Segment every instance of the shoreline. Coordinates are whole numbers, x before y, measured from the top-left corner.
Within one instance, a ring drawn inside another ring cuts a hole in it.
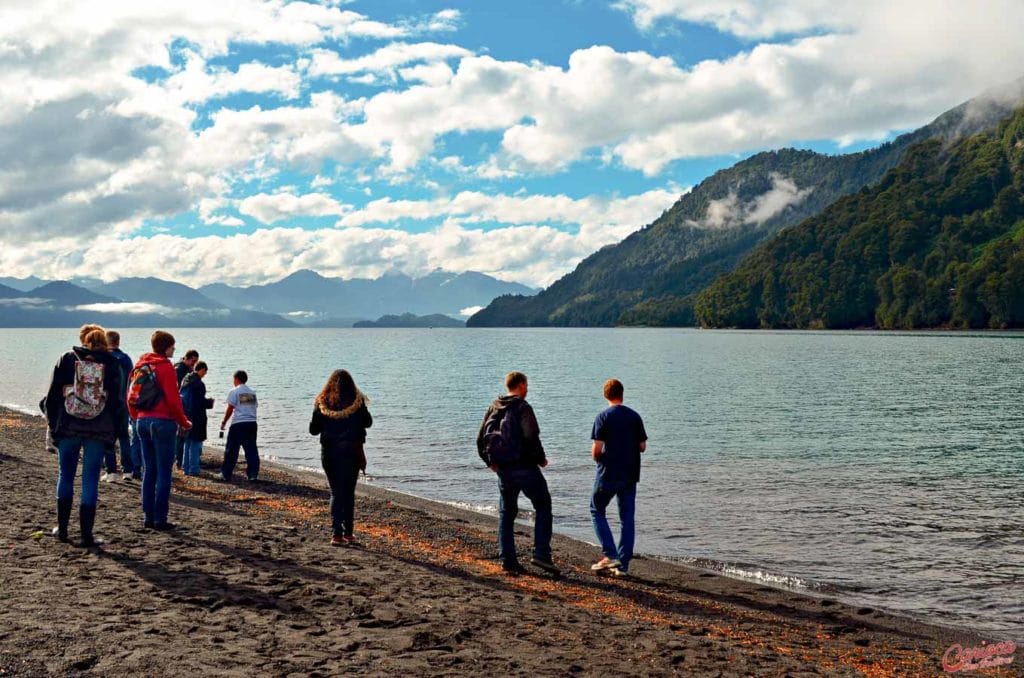
[[[926,615],[889,607],[874,600],[858,598],[856,594],[829,582],[799,577],[780,571],[771,570],[758,563],[745,563],[657,553],[637,552],[635,558],[662,563],[667,566],[679,567],[760,587],[766,587],[815,599],[834,600],[852,608],[871,608],[892,616],[954,632],[981,634],[1000,637],[1007,631],[995,629],[976,629],[956,623],[943,624],[930,621]],[[462,502],[428,497],[379,484],[365,475],[360,475],[356,496],[363,495],[439,514],[453,513],[466,514],[496,525],[498,514],[496,507],[491,510],[474,508]],[[326,478],[321,470],[310,466],[293,465],[274,459],[263,458],[260,465],[264,469],[273,469],[282,474],[303,478],[305,484],[326,484]],[[525,496],[520,498],[519,516],[516,521],[517,534],[532,529],[533,510]],[[553,535],[575,542],[581,549],[591,549],[595,559],[600,556],[598,544],[576,534],[560,530],[556,524]],[[7,411],[43,421],[41,414],[19,406],[0,403],[0,418]],[[204,467],[211,458],[221,459],[224,446],[211,446],[215,438],[205,442],[203,455]],[[240,454],[239,464],[245,464]]]
[[[648,557],[637,558],[628,580],[599,577],[588,571],[598,549],[559,533],[553,539],[555,558],[565,573],[557,582],[537,572],[513,579],[502,575],[495,554],[495,517],[372,485],[359,484],[356,529],[362,548],[330,548],[326,483],[320,474],[268,462],[264,482],[224,484],[175,474],[170,516],[182,529],[165,535],[141,530],[137,482],[101,483],[96,533],[108,541],[100,551],[88,551],[35,534],[51,526],[56,459],[42,450],[42,419],[0,407],[0,489],[9,515],[0,528],[0,588],[6,600],[0,615],[0,673],[35,675],[58,673],[175,675],[189,671],[233,675],[346,672],[457,675],[472,672],[559,675],[578,673],[770,675],[805,672],[832,675],[933,675],[942,671],[941,656],[951,645],[978,646],[983,639],[965,629],[949,628]],[[529,553],[529,526],[516,524],[519,553]],[[207,448],[203,470],[214,469],[221,455]],[[978,675],[1012,675],[1012,666]],[[77,515],[71,521],[72,542],[76,541]]]

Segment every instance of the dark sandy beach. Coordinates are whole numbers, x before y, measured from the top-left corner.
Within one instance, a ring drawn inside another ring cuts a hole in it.
[[[495,519],[363,485],[357,501],[358,548],[330,548],[326,480],[267,464],[263,482],[226,484],[175,475],[170,518],[181,527],[171,534],[142,531],[137,482],[101,483],[96,534],[106,541],[100,550],[77,547],[77,511],[71,522],[71,545],[51,538],[57,458],[43,449],[43,420],[0,409],[0,676],[65,674],[173,676],[332,675],[560,675],[837,676],[942,675],[941,655],[952,644],[981,644],[970,632],[931,626],[877,611],[761,586],[651,559],[636,560],[628,581],[593,576],[588,567],[598,554],[594,547],[556,535],[555,558],[565,571],[558,582],[536,572],[512,579],[502,574],[495,559]],[[520,554],[529,553],[529,526],[517,528]],[[1018,675],[1020,657],[1007,669],[967,675]],[[212,470],[220,455],[207,450],[203,467]]]

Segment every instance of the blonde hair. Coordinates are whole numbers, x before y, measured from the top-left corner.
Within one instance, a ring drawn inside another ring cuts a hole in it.
[[[87,348],[94,351],[108,351],[108,346],[105,331],[101,328],[90,330],[84,337],[82,343]]]

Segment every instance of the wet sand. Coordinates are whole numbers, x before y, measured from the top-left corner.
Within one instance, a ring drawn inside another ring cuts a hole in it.
[[[741,581],[653,559],[634,560],[629,580],[594,576],[588,567],[599,555],[593,546],[556,535],[553,552],[565,574],[557,581],[536,570],[519,577],[504,576],[496,559],[495,518],[362,485],[356,505],[359,547],[331,548],[326,479],[266,463],[260,483],[213,481],[220,453],[204,452],[204,478],[186,478],[175,472],[170,518],[180,529],[166,534],[143,530],[137,482],[101,483],[96,532],[105,542],[101,549],[79,549],[77,511],[72,514],[69,545],[53,539],[56,456],[43,450],[44,420],[0,408],[0,676],[65,674],[173,676],[332,675],[514,675],[885,676],[942,675],[941,657],[950,644],[977,645],[981,640],[966,631],[934,626],[877,611]],[[516,527],[521,561],[528,562],[531,527]],[[1019,675],[1006,669],[972,672],[968,675]]]

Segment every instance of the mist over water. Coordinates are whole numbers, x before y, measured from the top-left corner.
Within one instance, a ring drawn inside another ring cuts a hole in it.
[[[621,329],[413,330],[175,330],[179,354],[194,346],[209,365],[208,391],[217,401],[210,420],[214,437],[234,369],[246,369],[260,398],[260,447],[262,455],[296,466],[319,469],[319,444],[306,432],[314,397],[333,368],[347,368],[370,399],[375,422],[367,440],[368,471],[375,484],[487,511],[497,506],[497,482],[476,456],[475,435],[486,405],[502,391],[502,376],[513,368],[525,371],[551,465],[545,472],[553,495],[556,530],[594,542],[588,508],[594,468],[589,454],[591,421],[604,406],[600,385],[613,375],[626,385],[626,403],[643,415],[650,438],[637,499],[638,552],[689,560],[771,583],[802,586],[839,598],[1020,640],[1024,624],[1024,403],[1020,397],[1023,334],[791,333]],[[0,403],[35,412],[57,358],[76,338],[77,330],[0,330]],[[123,347],[134,359],[148,347],[148,331],[123,330]]]

